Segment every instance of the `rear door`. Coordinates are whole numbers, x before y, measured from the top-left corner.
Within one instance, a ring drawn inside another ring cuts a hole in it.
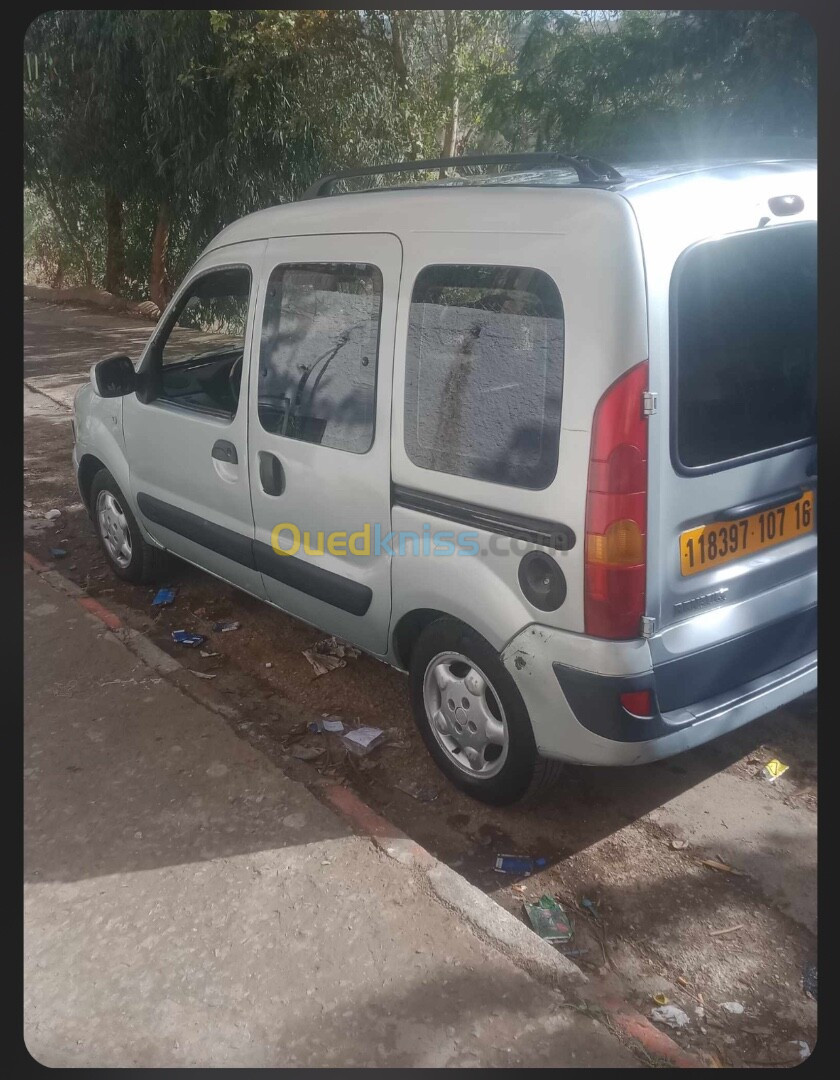
[[[385,653],[391,604],[390,554],[378,544],[391,528],[390,443],[394,326],[402,256],[400,241],[391,234],[350,234],[281,238],[269,242],[264,269],[265,297],[259,311],[250,394],[249,452],[255,534],[254,553],[268,599],[287,612],[375,653]]]
[[[652,454],[652,548],[649,559],[649,586],[658,597],[657,630],[708,611],[743,604],[745,630],[814,603],[812,579],[804,590],[791,585],[816,570],[816,221],[796,221],[729,233],[690,244],[676,260],[670,282],[667,379],[652,365],[651,389],[668,389],[659,404],[660,438]],[[730,619],[719,620],[720,637],[729,637],[741,629]],[[707,618],[706,631],[717,632]]]

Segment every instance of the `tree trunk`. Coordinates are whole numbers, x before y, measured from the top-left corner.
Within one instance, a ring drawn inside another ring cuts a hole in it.
[[[391,31],[390,43],[400,102],[404,114],[403,119],[405,135],[409,147],[408,160],[417,160],[422,154],[422,147],[419,133],[415,125],[409,85],[408,71],[404,49],[402,14],[399,10],[390,10],[388,14]]]
[[[162,202],[159,207],[158,216],[153,235],[149,285],[151,299],[162,312],[171,298],[172,292],[167,270],[167,259],[170,230],[170,211],[167,202]]]
[[[125,250],[123,230],[123,216],[122,203],[113,190],[106,187],[105,194],[106,247],[106,258],[104,286],[107,291],[121,296],[125,274]]]
[[[458,74],[458,63],[457,52],[459,44],[459,28],[460,18],[458,12],[446,9],[444,13],[444,23],[446,59],[443,81],[444,94],[447,101],[447,119],[444,131],[442,153],[442,157],[454,157],[457,142],[459,113]],[[445,168],[440,168],[439,179],[444,179],[447,173]]]
[[[450,100],[450,110],[444,134],[442,156],[447,157],[455,156],[458,132],[459,112],[459,99],[457,94]],[[443,169],[441,177],[442,179],[445,172]]]

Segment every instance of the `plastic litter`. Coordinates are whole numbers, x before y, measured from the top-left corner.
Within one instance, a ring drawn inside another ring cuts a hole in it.
[[[68,553],[66,549],[60,548],[53,548],[48,552],[52,558],[58,559],[66,557]]]
[[[198,677],[204,679],[214,679],[217,677],[216,674],[207,673],[198,671],[193,669],[190,669],[193,674]]]
[[[748,875],[742,871],[736,869],[721,861],[708,859],[699,859],[699,863],[708,867],[719,871],[729,873],[738,876],[746,877]]]
[[[303,651],[303,655],[314,669],[317,678],[335,669],[346,666],[346,659],[360,656],[360,650],[343,642],[334,635],[318,642],[311,648]]]
[[[535,858],[506,854],[497,854],[494,868],[497,872],[519,876],[528,876],[537,870],[547,865],[547,858]]]
[[[803,974],[803,989],[805,993],[810,994],[816,1001],[817,997],[817,992],[818,970],[816,965],[812,964],[806,964]]]
[[[770,782],[774,782],[788,770],[789,766],[777,759],[773,759],[766,763],[762,769],[760,774],[762,778]]]
[[[560,904],[550,896],[544,894],[535,905],[524,901],[524,907],[532,926],[536,932],[543,940],[561,943],[570,941],[574,935],[574,930],[572,921]]]
[[[670,1004],[655,1008],[651,1011],[650,1015],[652,1019],[669,1027],[676,1028],[685,1028],[690,1022],[690,1018],[683,1010],[676,1006]]]
[[[599,917],[597,909],[599,902],[585,897],[581,899],[581,905],[592,917],[597,919]]]
[[[167,606],[173,602],[177,591],[173,588],[160,588],[151,602],[153,607]]]
[[[438,798],[438,788],[431,786],[425,786],[409,780],[401,779],[394,786],[416,800],[423,803],[429,803]]]
[[[204,658],[211,658],[220,656],[220,653],[204,650],[200,650],[200,656]]]
[[[55,508],[47,511],[43,516],[48,520],[53,520],[61,516],[61,511]]]
[[[327,716],[307,723],[307,730],[314,734],[326,732],[331,733],[340,734],[345,731],[345,726],[343,722],[340,718],[333,716]]]
[[[735,1001],[720,1002],[720,1008],[728,1013],[732,1015],[740,1015],[744,1013],[745,1009],[744,1005],[742,1003]]]
[[[206,637],[200,634],[194,633],[182,629],[173,631],[171,637],[174,642],[190,647],[195,647],[201,645],[206,641]]]
[[[324,752],[324,748],[316,748],[303,746],[299,746],[291,749],[291,756],[299,760],[306,761],[314,760],[321,756]]]
[[[318,655],[312,650],[304,650],[303,654],[310,664],[315,672],[316,677],[326,674],[330,671],[346,666],[346,661],[342,659],[328,655]]]
[[[658,993],[653,996],[653,1000],[657,1006],[664,1006],[668,1004],[669,1000],[667,996],[663,993]]]
[[[238,630],[240,627],[240,622],[235,620],[222,620],[214,624],[212,628],[214,632],[228,632]]]
[[[356,729],[352,729],[342,734],[341,739],[346,748],[356,755],[365,756],[382,743],[386,737],[383,730],[369,726],[363,726]]]
[[[790,1040],[790,1043],[798,1048],[800,1060],[805,1061],[810,1055],[811,1051],[808,1042],[803,1040]]]

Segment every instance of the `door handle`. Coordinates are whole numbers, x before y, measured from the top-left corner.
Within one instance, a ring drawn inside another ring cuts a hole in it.
[[[281,463],[274,454],[266,452],[259,452],[259,475],[262,488],[265,493],[272,496],[278,496],[282,494],[285,488],[285,475]]]
[[[759,512],[777,508],[793,500],[801,498],[805,491],[806,487],[800,486],[767,498],[719,512],[716,516],[719,521],[733,521]]]
[[[212,458],[231,464],[238,464],[238,456],[235,446],[230,441],[220,439],[215,442],[212,449]]]

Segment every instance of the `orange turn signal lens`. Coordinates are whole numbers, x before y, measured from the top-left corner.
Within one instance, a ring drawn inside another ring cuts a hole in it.
[[[586,557],[589,562],[604,565],[636,565],[644,562],[644,538],[637,522],[629,519],[624,519],[611,523],[603,534],[588,534],[586,538]]]

